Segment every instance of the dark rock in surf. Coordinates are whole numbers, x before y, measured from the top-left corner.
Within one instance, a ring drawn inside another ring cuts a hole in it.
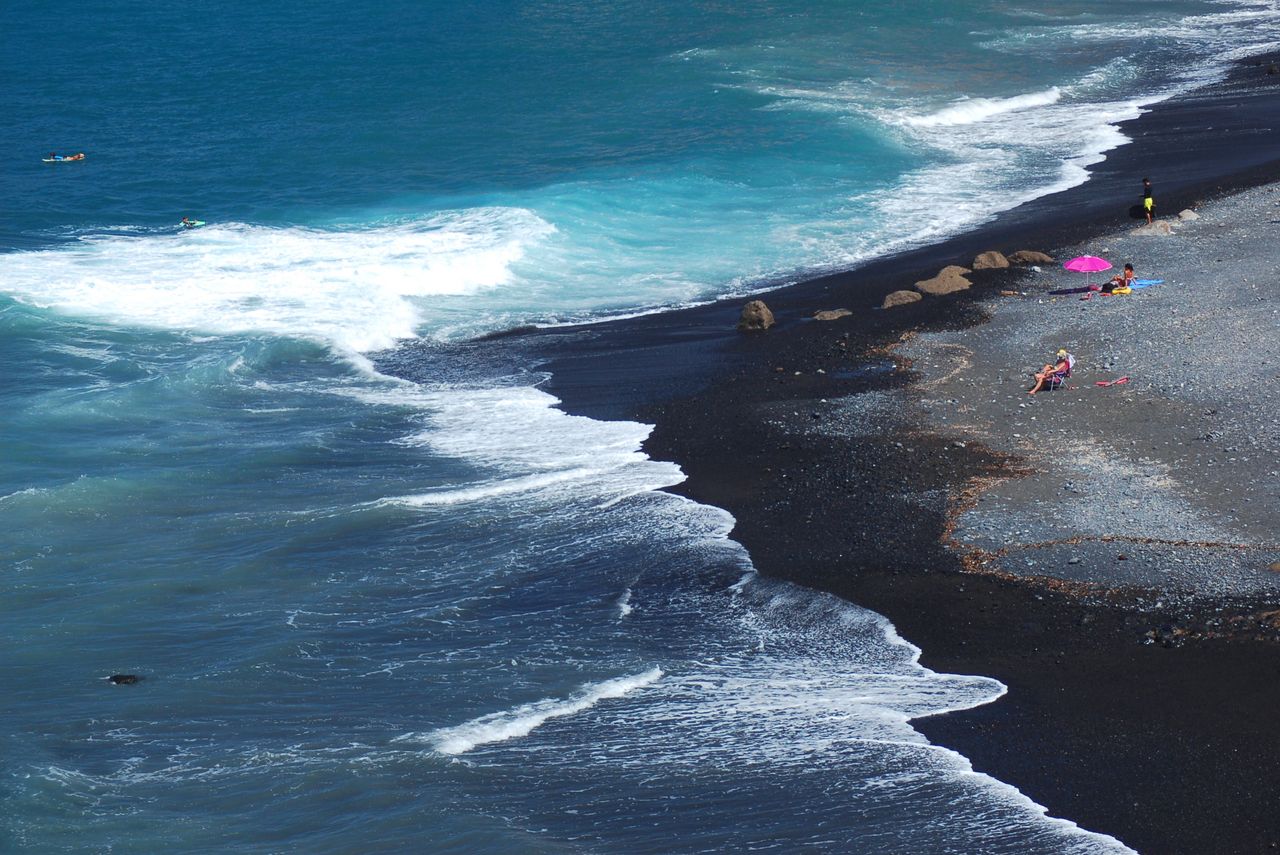
[[[830,321],[851,315],[851,311],[847,309],[837,309],[833,310],[824,310],[816,312],[813,316],[815,320],[824,321]]]
[[[114,685],[132,685],[138,683],[141,679],[140,675],[128,674],[113,674],[106,679]]]
[[[775,319],[772,312],[763,301],[753,300],[744,306],[737,328],[743,331],[759,331],[766,330],[775,324]]]

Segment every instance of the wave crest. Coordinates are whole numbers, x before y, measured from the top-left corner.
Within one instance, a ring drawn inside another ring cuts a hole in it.
[[[439,754],[452,755],[464,753],[478,746],[524,736],[550,719],[571,715],[589,708],[603,700],[619,698],[655,682],[664,675],[660,668],[655,667],[639,674],[584,685],[577,693],[565,700],[549,699],[519,706],[514,709],[482,716],[460,725],[436,730],[424,735],[410,734],[400,737],[396,741],[426,740]]]
[[[1046,90],[1004,98],[969,98],[960,100],[945,108],[927,115],[905,117],[905,123],[919,127],[953,126],[973,124],[1010,112],[1055,104],[1061,99],[1062,93],[1058,87],[1052,87]]]
[[[261,333],[317,340],[354,354],[389,347],[399,340],[414,337],[432,298],[473,294],[511,282],[511,268],[531,246],[556,230],[552,225],[525,208],[477,208],[440,213],[406,223],[368,225],[329,230],[224,224],[178,234],[87,234],[68,247],[0,255],[0,277],[4,290],[29,303],[74,315],[151,328],[224,334]]]

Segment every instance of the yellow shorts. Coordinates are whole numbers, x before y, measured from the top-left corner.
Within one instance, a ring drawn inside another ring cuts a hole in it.
[[[1147,211],[1151,211],[1154,206],[1154,201],[1153,197],[1144,197],[1144,209]]]

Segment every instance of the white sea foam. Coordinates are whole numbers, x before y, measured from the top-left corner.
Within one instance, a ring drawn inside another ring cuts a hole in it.
[[[618,613],[618,619],[621,620],[629,616],[633,610],[631,603],[632,593],[632,588],[628,587],[624,591],[619,597],[616,602]]]
[[[607,507],[639,493],[670,487],[685,480],[681,469],[672,463],[653,461],[639,449],[653,426],[627,421],[600,421],[564,413],[555,397],[531,385],[513,385],[495,377],[490,386],[426,386],[392,382],[334,387],[333,392],[374,405],[407,409],[415,413],[425,428],[401,439],[405,445],[425,447],[435,455],[471,461],[488,477],[436,490],[386,497],[375,504],[429,508],[495,500],[534,497],[563,501],[568,494],[586,495]]]
[[[83,237],[72,246],[0,255],[0,281],[5,291],[32,304],[70,314],[116,323],[209,333],[264,333],[323,341],[349,353],[368,352],[416,335],[430,299],[473,294],[511,282],[511,267],[529,247],[554,231],[551,225],[525,209],[482,208],[436,214],[413,222],[335,230],[281,228],[236,224],[208,226],[182,234],[135,236],[104,235]]]
[[[840,245],[817,250],[835,258],[853,248],[863,257],[883,254],[946,238],[1033,199],[1075,187],[1088,180],[1088,167],[1102,160],[1106,152],[1128,141],[1116,124],[1139,116],[1144,102],[1132,100],[1112,101],[1076,100],[1075,89],[1099,86],[1097,76],[1089,76],[1087,81],[1001,98],[968,98],[937,109],[905,106],[854,108],[879,123],[909,146],[930,151],[929,165],[906,172],[890,186],[872,190],[853,199],[853,209],[875,212],[877,221],[890,224],[869,244],[846,240]],[[816,234],[816,241],[841,240],[838,232],[832,230],[833,237]]]
[[[24,497],[32,497],[39,496],[48,492],[45,488],[39,488],[33,487],[20,490],[4,495],[0,496],[0,503],[6,502]]]
[[[644,767],[648,774],[681,777],[686,769],[726,769],[734,782],[753,766],[767,767],[770,780],[786,781],[792,770],[807,777],[818,767],[859,770],[858,790],[869,803],[924,795],[919,788],[947,781],[948,823],[964,824],[966,835],[1014,829],[1039,843],[1027,851],[1128,852],[1116,839],[1080,830],[1073,822],[1045,817],[1045,809],[1006,784],[979,773],[959,753],[931,744],[910,725],[910,719],[960,710],[992,702],[1005,694],[1006,686],[990,678],[936,673],[919,665],[920,649],[903,640],[885,618],[832,596],[761,578],[752,572],[730,589],[734,607],[726,611],[705,603],[693,607],[728,621],[721,636],[728,647],[703,650],[699,658],[671,668],[638,708],[585,732],[576,732],[549,749],[589,755],[606,764]],[[981,809],[954,807],[981,792]],[[625,739],[636,727],[646,735],[640,745]],[[749,651],[731,645],[756,640]]]
[[[927,115],[905,117],[906,123],[920,127],[931,127],[965,125],[983,121],[999,115],[1057,103],[1063,94],[1057,86],[1046,90],[1004,98],[969,98],[960,100],[945,108]]]
[[[1223,11],[1185,16],[1150,6],[1128,26],[1120,19],[1075,24],[1068,19],[1047,22],[1042,26],[1015,29],[983,43],[982,47],[1001,51],[1051,55],[1054,51],[1081,45],[1116,45],[1116,52],[1123,52],[1135,44],[1156,45],[1166,44],[1177,49],[1168,62],[1177,64],[1185,80],[1200,83],[1219,75],[1226,63],[1275,49],[1280,42],[1280,9],[1273,0],[1217,0]]]
[[[1138,116],[1144,104],[1161,98],[1106,100],[1116,77],[1132,77],[1133,70],[1122,59],[1088,71],[1080,80],[1002,97],[972,95],[944,104],[932,103],[873,80],[846,80],[817,86],[757,80],[748,87],[777,98],[774,108],[826,111],[878,129],[894,143],[919,152],[926,165],[901,174],[892,182],[856,195],[824,218],[782,228],[787,242],[804,248],[820,269],[845,267],[865,260],[949,237],[1032,199],[1077,186],[1088,179],[1088,168],[1127,139],[1115,125]]]
[[[439,729],[424,735],[407,733],[396,741],[426,741],[438,753],[449,755],[461,754],[479,746],[525,736],[537,727],[554,718],[569,716],[587,709],[605,700],[618,698],[657,682],[662,676],[662,670],[656,667],[641,673],[585,685],[567,699],[548,699],[522,705],[513,709],[483,716],[457,726]]]
[[[376,504],[396,504],[421,507],[432,505],[455,505],[532,492],[569,482],[584,482],[606,474],[608,469],[567,469],[465,487],[420,494],[395,497],[379,500]]]

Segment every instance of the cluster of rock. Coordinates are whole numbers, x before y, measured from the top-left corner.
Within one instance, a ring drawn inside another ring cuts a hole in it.
[[[970,288],[973,284],[966,276],[976,270],[1002,269],[1017,265],[1053,264],[1054,259],[1045,253],[1031,250],[1021,250],[1008,255],[993,250],[981,253],[974,258],[971,268],[951,264],[943,268],[932,278],[916,282],[913,290],[895,290],[884,297],[882,308],[892,308],[920,301],[925,296],[941,296]],[[737,327],[741,331],[763,331],[774,325],[775,317],[763,301],[754,299],[744,306]],[[840,309],[816,311],[813,318],[820,321],[832,321],[853,314],[849,309]],[[1194,213],[1187,211],[1191,218],[1195,217]]]
[[[948,265],[932,278],[916,282],[913,290],[894,291],[886,296],[882,304],[884,309],[916,302],[922,299],[922,295],[941,296],[970,288],[972,283],[966,276],[976,270],[987,270],[1008,268],[1015,265],[1051,264],[1054,258],[1042,252],[1027,250],[1020,250],[1008,256],[993,250],[981,253],[973,260],[971,269],[956,265]]]

